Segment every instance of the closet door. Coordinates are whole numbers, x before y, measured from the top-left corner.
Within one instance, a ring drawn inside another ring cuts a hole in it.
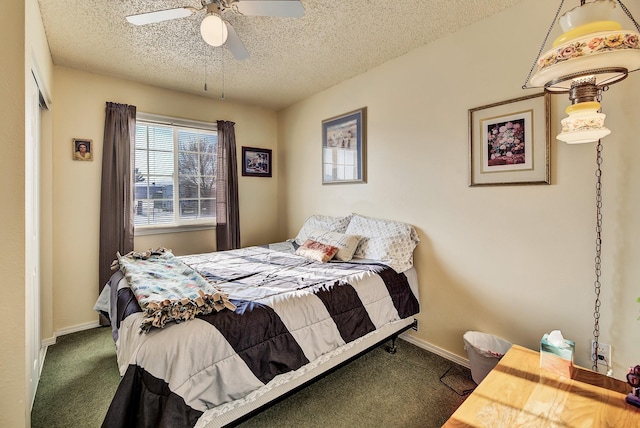
[[[27,82],[25,110],[26,137],[25,144],[25,251],[26,256],[25,265],[25,332],[27,375],[27,395],[29,411],[33,404],[41,370],[40,290],[40,184],[40,98],[40,92],[33,74]]]

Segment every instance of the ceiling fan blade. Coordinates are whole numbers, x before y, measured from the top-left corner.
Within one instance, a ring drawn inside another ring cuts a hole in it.
[[[237,60],[243,60],[248,59],[249,55],[244,45],[238,36],[235,30],[229,22],[225,21],[227,28],[228,32],[228,36],[225,45],[232,53]]]
[[[190,7],[182,7],[180,8],[169,9],[133,15],[127,16],[125,20],[135,25],[143,25],[160,22],[168,20],[190,16],[197,12],[197,9]]]
[[[245,15],[264,16],[270,16],[291,17],[298,18],[304,16],[304,7],[300,0],[240,0],[233,5],[239,12]]]

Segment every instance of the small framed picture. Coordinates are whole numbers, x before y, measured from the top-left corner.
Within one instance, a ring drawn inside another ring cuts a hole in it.
[[[366,107],[361,109],[322,121],[322,184],[361,183],[366,183]]]
[[[272,177],[272,150],[268,149],[255,148],[251,147],[242,147],[242,176],[267,177]]]
[[[74,138],[72,142],[72,150],[73,160],[82,161],[93,161],[93,153],[92,140],[88,139],[80,139]]]
[[[542,184],[550,184],[550,95],[541,93],[483,106],[469,110],[470,158],[469,156],[470,186]]]

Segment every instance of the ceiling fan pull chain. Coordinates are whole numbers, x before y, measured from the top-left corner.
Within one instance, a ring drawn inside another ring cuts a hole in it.
[[[205,68],[204,79],[204,91],[207,91],[207,58],[205,54],[205,65],[204,70]]]
[[[224,53],[222,49],[220,50],[221,60],[222,82],[222,88],[221,99],[224,100],[225,98],[225,80],[224,61]]]

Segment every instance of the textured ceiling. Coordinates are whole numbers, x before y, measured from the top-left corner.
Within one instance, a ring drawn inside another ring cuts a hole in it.
[[[306,11],[303,18],[243,16],[227,10],[222,17],[232,24],[249,53],[249,59],[239,61],[224,47],[211,47],[201,39],[199,25],[205,15],[203,11],[192,16],[143,26],[135,26],[124,20],[127,15],[186,6],[201,8],[200,0],[38,0],[54,64],[219,99],[224,91],[225,100],[256,105],[278,110],[436,39],[516,4],[521,0],[398,0],[394,2],[378,0],[301,0]]]

